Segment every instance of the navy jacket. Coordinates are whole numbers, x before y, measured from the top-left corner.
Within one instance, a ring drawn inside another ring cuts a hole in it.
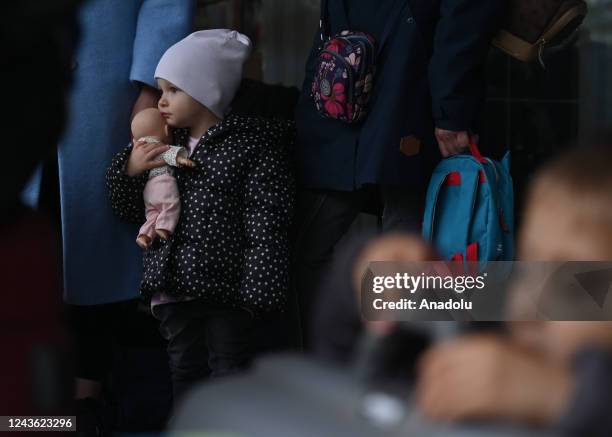
[[[487,51],[504,9],[505,0],[384,0],[344,0],[351,30],[365,31],[380,39],[388,19],[395,19],[394,27],[379,56],[372,98],[369,104],[369,113],[364,122],[356,126],[320,116],[315,108],[310,89],[316,57],[320,42],[318,29],[306,67],[306,75],[296,113],[298,131],[297,158],[299,181],[306,187],[351,191],[365,184],[381,184],[401,186],[418,186],[426,183],[433,167],[440,157],[433,133],[435,126],[455,131],[473,129],[483,95],[484,86],[483,69]],[[342,0],[329,0],[329,21],[332,35],[341,30]]]

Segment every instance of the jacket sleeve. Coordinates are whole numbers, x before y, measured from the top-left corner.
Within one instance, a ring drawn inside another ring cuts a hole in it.
[[[240,290],[240,300],[243,305],[257,312],[283,309],[286,303],[289,280],[290,251],[288,234],[294,208],[294,182],[290,172],[285,150],[279,144],[263,148],[246,179],[244,217],[243,215],[245,248]]]
[[[195,7],[195,0],[144,0],[139,10],[133,49],[133,53],[130,80],[144,83],[156,88],[154,76],[155,69],[162,55],[169,47],[183,38],[191,31],[193,14]]]
[[[137,224],[142,224],[145,220],[145,210],[143,197],[143,193],[148,177],[148,171],[136,177],[131,177],[125,174],[125,168],[131,152],[131,144],[116,155],[106,173],[106,182],[112,208],[115,213],[122,219]]]
[[[429,76],[431,88],[433,114],[437,127],[454,131],[467,130],[473,128],[483,96],[485,86],[484,77],[484,65],[492,37],[500,24],[500,20],[505,9],[506,0],[440,0],[440,13],[434,36],[433,52],[429,67]]]

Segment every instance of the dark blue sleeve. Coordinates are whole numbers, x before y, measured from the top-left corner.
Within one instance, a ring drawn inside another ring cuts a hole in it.
[[[612,352],[599,349],[588,349],[579,354],[574,366],[575,374],[575,388],[572,399],[564,415],[557,425],[558,433],[565,437],[607,437],[612,436]]]
[[[433,51],[429,69],[429,75],[432,95],[433,115],[438,128],[456,131],[467,130],[473,127],[482,101],[484,86],[484,65],[492,37],[500,24],[500,20],[505,9],[506,0],[440,0],[439,19],[435,29]]]

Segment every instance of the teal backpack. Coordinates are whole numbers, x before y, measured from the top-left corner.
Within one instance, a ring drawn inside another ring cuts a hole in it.
[[[470,144],[470,155],[456,155],[441,161],[435,169],[431,178],[427,193],[423,225],[423,235],[426,240],[432,243],[444,260],[468,262],[477,262],[481,272],[489,261],[513,261],[514,251],[514,214],[514,199],[512,181],[509,168],[510,156],[508,151],[500,163],[483,157],[475,144]]]

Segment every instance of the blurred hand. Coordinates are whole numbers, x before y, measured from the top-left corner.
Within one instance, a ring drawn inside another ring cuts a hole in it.
[[[166,162],[162,160],[156,159],[159,154],[163,153],[169,149],[169,146],[161,143],[148,143],[144,141],[137,141],[133,147],[126,168],[126,174],[131,177],[136,176],[147,170],[166,165]]]
[[[435,136],[438,142],[441,155],[445,158],[465,152],[469,148],[470,142],[470,134],[466,131],[453,131],[437,128],[435,130]]]
[[[480,335],[467,337],[434,347],[423,356],[418,367],[417,404],[423,414],[434,420],[451,421],[470,419],[497,419],[536,424],[550,424],[560,416],[570,399],[572,388],[572,379],[568,368],[548,361],[533,351],[518,347],[500,337]]]
[[[353,270],[353,287],[355,291],[357,301],[361,302],[360,296],[362,284],[362,280],[371,262],[376,261],[415,262],[419,262],[438,259],[434,249],[429,243],[425,241],[418,235],[398,233],[390,233],[374,239],[365,246],[356,260]],[[382,335],[386,335],[392,332],[397,326],[397,322],[389,321],[368,321],[364,320],[364,325],[368,331]]]

